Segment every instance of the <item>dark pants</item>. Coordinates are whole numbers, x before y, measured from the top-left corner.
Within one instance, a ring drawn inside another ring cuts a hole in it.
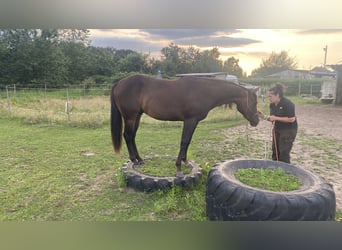
[[[295,139],[297,134],[297,129],[277,129],[275,128],[273,132],[272,154],[272,159],[275,160],[281,161],[286,163],[290,163],[290,153]]]

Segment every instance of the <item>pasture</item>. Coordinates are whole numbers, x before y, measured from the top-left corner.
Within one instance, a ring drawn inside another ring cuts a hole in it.
[[[8,113],[7,100],[1,94],[0,105],[0,221],[173,221],[206,221],[205,208],[205,182],[209,169],[218,161],[240,158],[265,158],[265,137],[258,137],[254,128],[246,128],[246,120],[237,112],[235,107],[231,110],[219,107],[211,111],[206,119],[200,123],[194,134],[188,153],[189,160],[193,160],[203,168],[203,176],[201,182],[194,187],[184,189],[174,188],[170,190],[151,193],[140,193],[125,187],[120,169],[129,156],[124,145],[121,155],[114,154],[110,136],[109,121],[110,98],[104,93],[88,96],[70,93],[69,114],[65,113],[66,100],[63,92],[52,92],[47,95],[29,91],[23,92],[17,91],[16,96],[11,98],[11,114]],[[160,122],[144,115],[136,137],[141,156],[156,155],[177,155],[180,141],[182,122]],[[230,134],[230,128],[239,126],[240,133]],[[305,144],[317,139],[307,136]],[[260,101],[260,108],[265,110],[268,106]],[[326,147],[323,143],[321,151]],[[314,142],[319,147],[319,142]]]

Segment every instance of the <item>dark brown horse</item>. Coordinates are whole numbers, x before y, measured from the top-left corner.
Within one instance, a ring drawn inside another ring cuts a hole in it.
[[[256,90],[247,89],[234,83],[223,80],[193,77],[185,77],[175,80],[169,80],[159,79],[143,75],[133,75],[121,80],[112,88],[111,97],[111,128],[112,140],[116,154],[119,153],[122,145],[122,135],[123,125],[122,120],[124,120],[124,137],[128,149],[130,160],[136,164],[143,164],[143,159],[139,156],[135,141],[136,133],[139,126],[141,115],[144,113],[158,120],[171,121],[183,121],[183,128],[179,154],[176,160],[177,176],[182,176],[181,165],[181,160],[187,165],[187,151],[195,129],[198,123],[205,118],[210,110],[217,106],[234,103],[237,105],[237,110],[249,121],[252,126],[257,126],[259,121],[257,111],[257,101]]]

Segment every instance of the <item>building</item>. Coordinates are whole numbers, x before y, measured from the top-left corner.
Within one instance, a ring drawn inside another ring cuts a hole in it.
[[[326,77],[329,78],[336,78],[336,72],[330,67],[314,67],[313,69],[309,70],[300,70],[292,69],[281,71],[264,77],[267,78],[288,79],[309,79]]]
[[[266,78],[270,78],[285,79],[297,79],[295,78],[304,79],[308,79],[312,78],[312,77],[309,70],[297,70],[291,69],[287,70],[281,71],[264,77]]]

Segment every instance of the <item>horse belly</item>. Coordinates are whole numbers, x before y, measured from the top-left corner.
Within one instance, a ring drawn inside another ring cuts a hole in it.
[[[159,103],[157,104],[152,104],[148,105],[148,107],[143,108],[144,113],[145,113],[153,118],[158,120],[171,121],[181,121],[185,118],[181,111],[174,105],[164,105]]]
[[[159,100],[158,102],[152,100],[147,103],[149,104],[144,106],[144,113],[158,120],[171,121],[183,121],[187,119],[193,119],[200,120],[206,117],[207,111],[198,105],[191,105],[191,103],[185,101],[180,99],[174,100],[168,100],[166,97],[163,101]]]

